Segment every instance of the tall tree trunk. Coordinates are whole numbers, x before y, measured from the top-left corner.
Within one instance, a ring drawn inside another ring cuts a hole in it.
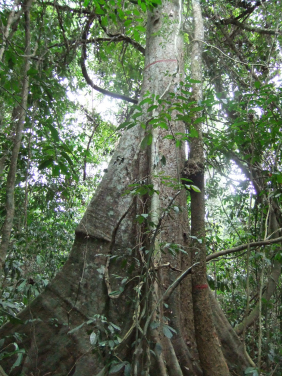
[[[26,333],[21,345],[25,347],[27,356],[21,368],[23,373],[36,375],[49,372],[53,375],[65,375],[88,376],[90,372],[98,374],[113,358],[107,346],[105,352],[97,344],[93,353],[87,332],[90,328],[99,337],[99,341],[108,339],[100,319],[101,315],[122,328],[118,334],[122,341],[115,351],[121,359],[131,361],[133,374],[141,374],[141,369],[151,369],[150,374],[163,375],[189,374],[200,375],[200,371],[185,342],[188,341],[195,350],[191,299],[191,285],[188,279],[183,284],[183,306],[181,307],[180,286],[170,295],[165,308],[158,303],[165,291],[179,275],[178,269],[191,266],[190,256],[185,256],[182,261],[180,252],[174,257],[160,252],[161,244],[172,243],[188,250],[186,196],[183,190],[179,193],[170,185],[161,184],[161,177],[155,177],[161,171],[179,186],[181,171],[184,165],[184,147],[176,148],[174,140],[162,138],[171,131],[155,128],[148,121],[158,116],[157,110],[147,112],[149,104],[142,106],[142,122],[147,125],[146,131],[138,125],[125,132],[111,161],[105,175],[76,231],[76,238],[68,261],[43,293],[18,316],[29,324],[14,326],[6,323],[1,332],[1,338],[13,332]],[[155,98],[164,99],[178,86],[183,68],[183,51],[181,34],[181,1],[165,1],[150,14],[148,19],[146,55],[142,93],[148,92]],[[159,195],[154,194],[149,205],[138,197],[124,194],[130,184],[137,183],[154,184],[154,188],[159,190]],[[143,244],[149,244],[150,254],[143,253],[141,241],[145,236],[136,222],[136,215],[144,214],[150,212],[151,221],[160,224],[159,228],[151,227],[151,237]],[[155,350],[157,360],[150,359],[150,352],[137,346],[135,355],[131,349],[132,335],[145,345],[148,336],[152,341],[151,347]],[[184,123],[175,121],[175,113],[168,126],[175,132],[185,132]],[[135,291],[143,285],[145,303],[140,307]],[[153,138],[153,145],[140,149],[142,139],[151,134]],[[130,280],[120,292],[119,280],[112,275],[118,275]],[[166,320],[177,333],[170,339],[163,335],[168,329]],[[174,218],[167,217],[165,211],[173,200],[175,211],[169,214]],[[158,327],[150,334],[148,317],[153,319]],[[141,324],[147,331],[147,335],[142,336],[137,329]],[[159,285],[157,287],[154,269],[158,270]],[[161,168],[161,156],[165,156],[166,164]],[[6,371],[14,360],[7,359]],[[151,316],[150,311],[155,305],[155,313]],[[15,369],[11,374],[18,374],[19,369]],[[158,245],[151,243],[156,237]],[[163,265],[169,262],[172,268]],[[92,317],[92,323],[86,324]]]
[[[205,233],[205,202],[204,169],[205,161],[203,145],[202,128],[201,123],[196,122],[190,126],[196,129],[198,136],[191,139],[188,163],[186,165],[186,173],[188,178],[192,180],[194,185],[198,187],[200,192],[191,189],[191,223],[192,251],[193,263],[199,263],[192,271],[193,302],[195,326],[196,337],[200,360],[204,375],[217,376],[227,376],[229,373],[215,329],[212,318],[212,313],[209,298],[209,293],[206,275],[206,256]],[[192,0],[192,4],[194,25],[194,39],[192,47],[191,62],[191,76],[193,80],[197,81],[193,86],[192,100],[199,104],[202,99],[202,42],[204,39],[204,29],[200,3],[198,0]],[[198,113],[193,120],[195,120],[202,115]]]

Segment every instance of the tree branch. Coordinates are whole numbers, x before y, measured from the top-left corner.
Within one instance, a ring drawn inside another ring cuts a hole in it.
[[[139,51],[144,55],[145,55],[145,50],[140,44],[129,37],[119,33],[115,34],[110,33],[105,26],[103,26],[101,21],[101,17],[99,17],[98,20],[101,27],[108,36],[109,37],[114,39],[118,38],[122,38],[121,40],[127,41],[129,43],[135,48]]]
[[[206,257],[206,260],[207,262],[216,258],[220,256],[226,255],[226,254],[238,252],[244,250],[248,248],[248,246],[253,247],[264,246],[274,244],[282,241],[282,237],[278,237],[280,238],[277,238],[269,240],[260,241],[247,244],[245,244],[229,249],[214,253]]]
[[[112,35],[106,34],[109,35],[109,38],[92,38],[87,41],[83,41],[81,42],[88,43],[92,43],[97,41],[101,41],[116,42],[124,41],[132,45],[133,47],[144,55],[145,55],[145,48],[140,45],[139,43],[127,36],[123,34],[120,34]]]
[[[185,277],[192,272],[192,268],[195,266],[199,264],[199,262],[196,262],[181,274],[167,289],[161,299],[161,301],[167,301],[171,295],[172,293]]]
[[[48,5],[54,7],[63,11],[64,11],[81,14],[85,14],[89,15],[94,13],[90,10],[84,9],[72,8],[66,5],[58,5],[57,2],[53,2],[47,1],[42,3],[44,4],[42,5]]]
[[[227,25],[233,22],[230,22],[235,19],[236,20],[243,18],[246,16],[248,16],[252,13],[253,13],[256,8],[266,1],[267,0],[260,0],[262,1],[258,1],[252,6],[251,2],[249,3],[245,2],[247,1],[242,1],[237,5],[242,8],[247,9],[238,16],[234,18],[224,19],[219,22],[222,24]]]
[[[249,31],[258,33],[262,34],[273,35],[282,35],[282,31],[277,30],[277,31],[272,30],[264,28],[258,28],[249,26],[242,23],[235,19],[230,19],[228,23],[228,24],[232,24],[237,26],[242,29]]]
[[[86,81],[92,88],[101,93],[117,99],[121,99],[131,103],[137,104],[138,102],[137,100],[124,95],[115,93],[99,87],[99,86],[95,85],[89,76],[87,71],[85,62],[86,60],[86,46],[85,42],[82,46],[81,59],[81,67],[82,73]],[[82,38],[86,41],[87,41],[87,34],[91,24],[93,21],[96,15],[92,15],[87,22],[85,28],[83,32]]]

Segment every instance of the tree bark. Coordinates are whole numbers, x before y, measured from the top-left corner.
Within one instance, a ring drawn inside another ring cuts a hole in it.
[[[191,220],[192,252],[192,263],[200,262],[192,271],[193,306],[196,338],[199,356],[204,375],[217,376],[225,376],[229,375],[228,367],[224,358],[219,340],[216,333],[213,322],[209,298],[209,293],[206,275],[206,257],[205,234],[205,223],[204,168],[205,162],[203,146],[202,127],[200,122],[191,123],[190,128],[194,127],[198,133],[197,137],[192,138],[189,144],[190,148],[188,162],[185,167],[186,171],[186,176],[193,181],[193,184],[199,188],[200,192],[191,190]],[[204,39],[204,29],[200,3],[196,0],[192,0],[192,4],[194,25],[194,39],[192,47],[191,62],[191,78],[197,82],[193,83],[192,92],[192,100],[198,104],[202,99],[202,42]],[[200,117],[202,113],[197,113],[193,121]]]

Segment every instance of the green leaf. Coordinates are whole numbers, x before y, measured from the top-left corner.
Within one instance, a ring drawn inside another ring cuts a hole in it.
[[[159,123],[158,124],[158,125],[160,128],[168,130],[168,126],[165,122],[161,122]]]
[[[121,328],[118,326],[112,323],[111,324],[114,328],[115,329],[118,331],[121,331]]]
[[[107,16],[105,16],[101,18],[101,22],[102,26],[106,27],[108,24],[108,20]]]
[[[7,314],[8,318],[11,323],[15,325],[22,324],[24,324],[24,322],[20,319],[19,318],[8,313]]]
[[[160,322],[151,322],[150,327],[152,330],[153,330],[159,327],[160,326]]]
[[[255,81],[254,84],[255,88],[258,89],[259,89],[261,85],[260,81]]]
[[[147,10],[146,5],[142,2],[140,2],[140,4],[139,4],[142,10],[144,12],[148,11]],[[138,2],[139,3],[139,0]]]
[[[280,184],[282,184],[282,174],[278,174],[276,178],[277,178],[277,182]]]
[[[120,287],[119,290],[113,291],[108,295],[115,296],[121,294],[124,290],[124,288],[122,287]]]
[[[31,68],[27,71],[27,75],[31,76],[32,77],[36,76],[38,74],[38,70],[34,69],[36,68]]]
[[[148,146],[151,145],[153,138],[152,133],[149,133],[148,136],[147,144]]]
[[[74,328],[67,332],[69,333],[66,334],[71,334],[75,332],[81,328],[85,325],[85,322],[80,325]]]
[[[127,27],[132,23],[132,20],[127,20],[124,22],[124,26]]]
[[[189,131],[189,137],[193,137],[198,138],[199,135],[197,130],[195,128],[191,127]]]
[[[159,105],[154,105],[150,106],[147,110],[147,112],[150,112],[159,107],[157,106]]]
[[[162,352],[162,348],[161,344],[157,342],[155,346],[155,349],[154,350],[156,354],[160,356]]]
[[[122,123],[117,127],[117,130],[120,130],[128,127],[133,124],[134,125],[136,124],[129,121],[127,121]]]
[[[191,83],[201,83],[201,81],[188,78],[187,80]]]
[[[190,185],[190,186],[193,190],[194,191],[200,193],[198,192],[202,192],[201,191],[198,187],[194,185]]]
[[[206,119],[205,118],[203,115],[202,117],[200,117],[194,120],[193,123],[193,124],[197,124],[202,122]]]
[[[141,106],[146,103],[152,103],[153,102],[151,98],[146,98],[142,100],[139,104]]]
[[[97,342],[98,338],[97,334],[93,331],[90,336],[90,341],[91,345],[95,345]]]
[[[105,13],[97,3],[96,6],[95,13],[100,15],[104,15]]]
[[[53,157],[51,158],[49,158],[40,163],[40,165],[38,167],[39,170],[42,170],[51,166],[51,164],[52,166],[54,161]]]
[[[150,133],[148,134],[144,137],[144,138],[141,143],[141,148],[144,149],[148,146],[151,145],[152,141],[153,138],[151,133]]]
[[[119,371],[125,366],[125,362],[120,362],[122,363],[115,364],[111,366],[109,373],[112,374],[110,373],[115,373]]]
[[[259,376],[259,374],[256,368],[253,367],[249,367],[245,369],[244,373],[245,375],[254,376]]]
[[[73,163],[73,162],[69,156],[66,152],[62,151],[61,153],[62,155],[68,162],[72,167]]]
[[[139,117],[143,115],[142,112],[136,112],[138,113],[134,113],[132,116],[132,117],[134,120]]]
[[[23,358],[23,354],[24,356],[25,351],[24,349],[20,349],[17,353],[17,358],[12,367],[11,368],[10,372],[15,368],[21,365]]]
[[[130,376],[131,374],[131,365],[128,363],[127,363],[124,370],[124,376]]]
[[[59,134],[57,130],[53,125],[49,123],[48,125],[47,123],[47,125],[51,132],[52,138],[53,138],[55,142],[59,142],[60,141]]]
[[[163,333],[166,337],[170,339],[171,338],[173,337],[173,333],[171,331],[169,326],[165,325],[163,327]]]

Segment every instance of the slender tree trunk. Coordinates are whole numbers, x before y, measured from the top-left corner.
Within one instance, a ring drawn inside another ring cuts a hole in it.
[[[7,252],[9,245],[10,237],[13,224],[14,214],[15,209],[14,196],[17,167],[17,162],[22,138],[26,115],[28,94],[29,80],[27,73],[29,69],[30,65],[29,57],[25,57],[24,61],[21,99],[21,105],[17,110],[18,119],[17,122],[12,153],[6,187],[6,215],[2,230],[2,239],[0,247],[0,273],[5,261]],[[33,0],[28,0],[23,7],[25,10],[25,54],[26,56],[30,55],[30,12],[29,10]]]
[[[229,373],[227,365],[222,353],[222,349],[215,330],[212,318],[212,313],[209,298],[209,293],[206,275],[206,257],[205,234],[205,223],[204,168],[205,160],[203,146],[202,128],[200,123],[191,124],[197,130],[198,136],[190,140],[190,150],[188,163],[186,165],[186,171],[187,175],[200,190],[200,193],[191,189],[191,226],[193,263],[197,262],[200,264],[194,268],[192,273],[193,302],[196,337],[200,360],[204,375],[219,376],[227,376]],[[191,64],[191,73],[192,79],[199,82],[193,84],[193,91],[192,100],[198,104],[202,99],[202,42],[204,39],[204,29],[200,4],[197,0],[192,0],[193,15],[194,23],[194,39],[192,47]],[[198,114],[193,120],[196,120],[202,114]]]
[[[23,7],[19,10],[16,13],[16,9],[19,5],[20,1],[16,0],[15,0],[13,6],[13,7],[8,17],[5,27],[2,24],[2,36],[3,40],[2,42],[2,46],[0,49],[0,61],[2,61],[3,55],[4,54],[6,45],[10,35],[10,30],[13,23],[19,19],[24,9],[24,7]]]

